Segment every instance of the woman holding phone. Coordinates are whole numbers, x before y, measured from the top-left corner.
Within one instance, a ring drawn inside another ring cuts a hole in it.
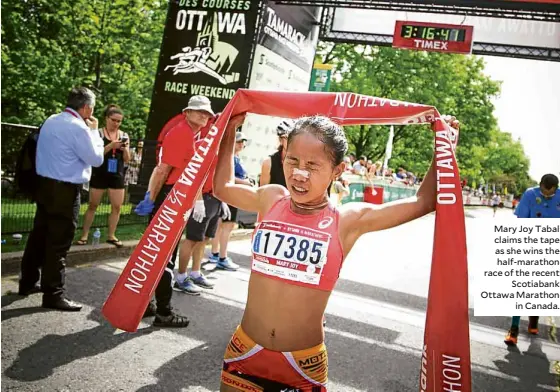
[[[122,242],[115,236],[116,229],[120,216],[120,210],[124,201],[125,187],[125,164],[130,160],[129,143],[129,138],[127,134],[119,129],[123,119],[123,112],[118,105],[108,105],[104,110],[105,126],[100,132],[104,142],[104,161],[102,165],[92,169],[92,174],[89,186],[89,205],[84,217],[82,235],[76,244],[83,245],[88,243],[89,231],[93,221],[96,210],[100,203],[105,190],[108,190],[108,195],[111,206],[111,211],[108,221],[108,236],[106,242],[119,247],[123,246]]]

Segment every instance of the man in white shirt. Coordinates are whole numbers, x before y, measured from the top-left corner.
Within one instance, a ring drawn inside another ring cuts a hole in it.
[[[76,230],[80,205],[80,189],[90,179],[92,166],[100,166],[103,162],[104,145],[98,129],[98,121],[93,116],[96,95],[84,86],[71,89],[64,112],[50,116],[41,127],[38,140],[36,153],[37,187],[35,198],[37,206],[33,229],[28,238],[22,261],[19,295],[27,295],[42,291],[43,295],[42,307],[66,311],[79,311],[82,306],[66,298],[64,294],[65,270],[65,260]],[[40,289],[37,284],[41,276]]]
[[[353,173],[357,175],[364,175],[366,171],[367,156],[361,156],[360,159],[353,164]]]

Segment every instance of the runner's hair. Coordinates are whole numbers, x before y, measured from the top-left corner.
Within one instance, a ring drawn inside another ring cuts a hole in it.
[[[292,131],[288,136],[288,146],[289,146],[294,137],[305,132],[312,134],[319,140],[325,144],[326,150],[330,155],[334,167],[343,162],[343,159],[348,149],[348,143],[343,129],[329,118],[324,116],[311,116],[309,117],[303,117],[297,120]]]

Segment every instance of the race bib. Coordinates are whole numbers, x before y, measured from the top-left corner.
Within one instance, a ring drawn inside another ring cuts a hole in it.
[[[111,158],[107,160],[107,171],[110,173],[117,173],[118,161],[118,160],[114,158]]]
[[[316,285],[320,284],[322,271],[327,261],[327,256],[330,240],[330,234],[295,225],[285,223],[265,221],[261,223],[253,239],[253,256],[252,269],[267,275],[276,276],[284,279]]]

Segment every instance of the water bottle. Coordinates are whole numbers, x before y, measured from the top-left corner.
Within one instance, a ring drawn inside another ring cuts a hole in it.
[[[95,246],[99,245],[100,241],[101,234],[99,228],[96,228],[94,233],[93,236],[92,245]]]

